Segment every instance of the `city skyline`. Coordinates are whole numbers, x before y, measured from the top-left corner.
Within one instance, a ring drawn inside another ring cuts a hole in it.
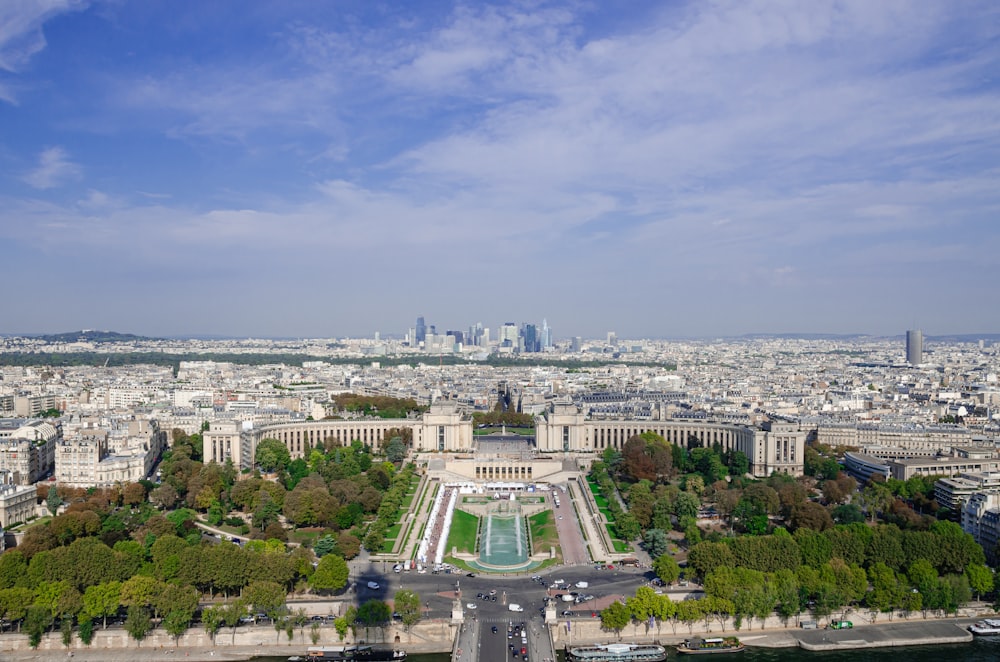
[[[472,321],[549,323],[558,337],[691,338],[787,333],[892,336],[921,328],[927,336],[999,332],[994,282],[1000,277],[997,170],[1000,135],[997,124],[1000,9],[988,2],[637,3],[621,7],[567,3],[327,3],[184,6],[162,1],[38,0],[0,5],[0,224],[0,271],[8,287],[2,333],[54,333],[90,327],[152,336],[349,337],[404,333],[418,315],[462,331]]]

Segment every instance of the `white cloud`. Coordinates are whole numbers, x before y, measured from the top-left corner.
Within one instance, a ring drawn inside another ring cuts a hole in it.
[[[47,43],[42,28],[45,22],[54,16],[65,12],[83,10],[87,5],[86,0],[8,0],[0,3],[0,70],[16,74],[26,65],[33,55],[44,49]],[[0,81],[0,99],[12,103],[16,103],[16,96],[11,86]]]
[[[70,160],[68,153],[62,148],[57,146],[44,149],[39,156],[37,167],[23,177],[24,181],[36,189],[50,189],[61,185],[67,180],[79,177],[80,169],[78,165]]]

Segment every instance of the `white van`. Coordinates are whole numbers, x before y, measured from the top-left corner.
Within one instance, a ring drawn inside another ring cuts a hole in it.
[[[523,606],[522,608],[519,604],[513,603],[508,606],[509,611],[512,612],[523,612]]]
[[[575,584],[576,588],[585,589],[589,587],[589,583],[585,581],[580,581]]]
[[[377,582],[372,581],[368,581],[370,582],[367,582],[367,587],[372,590],[377,590],[381,587],[380,586]]]

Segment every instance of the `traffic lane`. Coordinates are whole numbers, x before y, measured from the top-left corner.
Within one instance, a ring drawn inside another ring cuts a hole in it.
[[[564,561],[568,564],[581,564],[589,562],[589,556],[586,551],[586,547],[569,495],[561,495],[559,506],[554,506],[553,511],[556,517],[556,526]]]

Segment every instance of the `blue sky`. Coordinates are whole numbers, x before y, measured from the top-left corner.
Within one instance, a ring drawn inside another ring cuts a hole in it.
[[[0,332],[50,332],[94,328],[155,335],[332,336],[402,333],[421,314],[441,328],[548,320],[556,335],[643,337],[715,336],[757,332],[898,333],[917,326],[927,333],[1000,332],[1000,5],[991,1],[626,2],[245,2],[14,0],[0,3],[0,273],[6,286]]]

